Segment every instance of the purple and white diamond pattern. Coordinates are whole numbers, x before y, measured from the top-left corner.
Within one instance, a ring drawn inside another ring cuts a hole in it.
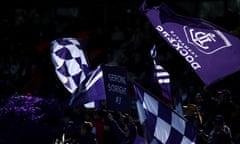
[[[63,83],[65,87],[70,93],[74,93],[79,86],[80,83],[85,79],[87,74],[89,71],[88,63],[83,46],[82,47],[80,43],[77,39],[73,38],[60,38],[53,41],[52,40],[51,51],[51,55],[52,61],[54,65],[56,73],[61,82]]]
[[[179,144],[194,144],[195,137],[194,128],[191,126],[187,125],[186,120],[182,117],[173,111],[168,107],[155,98],[150,95],[150,94],[136,90],[136,87],[134,91],[138,91],[137,93],[138,97],[140,97],[137,102],[137,106],[139,115],[140,122],[143,126],[147,126],[148,134],[146,134],[151,136],[148,139],[149,143],[164,144],[174,143]],[[150,122],[146,122],[150,120],[152,121]]]

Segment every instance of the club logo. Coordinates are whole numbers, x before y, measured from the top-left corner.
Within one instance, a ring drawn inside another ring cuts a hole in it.
[[[184,32],[186,36],[188,43],[189,43],[194,46],[201,52],[205,54],[212,54],[222,49],[230,47],[232,45],[225,35],[221,32],[218,30],[205,29],[191,28],[184,26]]]

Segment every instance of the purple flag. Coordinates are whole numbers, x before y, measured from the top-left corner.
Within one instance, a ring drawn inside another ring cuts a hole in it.
[[[139,85],[135,84],[134,83],[134,88],[137,98],[137,107],[139,118],[141,124],[143,129],[144,137],[146,139],[147,143],[162,144],[174,144],[172,143],[181,144],[190,144],[195,143],[196,138],[197,134],[197,129],[185,120],[184,117],[180,116],[169,107],[162,102],[160,101],[154,96]]]
[[[239,47],[240,43],[240,39],[232,35],[228,32],[222,28],[202,19],[188,17],[179,15],[168,8],[168,6],[164,3],[158,6],[151,8],[147,8],[146,1],[144,1],[140,9],[147,17],[161,37],[177,51],[189,64],[206,85],[209,85],[230,75],[240,70],[240,51]]]
[[[85,79],[78,88],[72,95],[70,100],[69,103],[70,106],[77,106],[85,104],[91,102],[95,101],[104,100],[106,99],[105,87],[104,85],[103,72],[100,66],[99,66],[93,71],[88,73],[87,77]]]
[[[71,97],[69,104],[71,106],[75,106],[84,104],[88,103],[92,101],[106,100],[106,105],[109,110],[118,111],[120,111],[124,113],[129,113],[130,109],[129,104],[128,92],[127,83],[127,73],[126,69],[122,67],[116,66],[99,65],[96,69],[88,74],[85,80],[84,80],[76,91]]]
[[[162,95],[166,98],[172,103],[173,107],[177,113],[183,116],[183,112],[181,98],[179,94],[176,95],[175,100],[174,97],[173,97],[171,92],[170,75],[161,65],[157,64],[157,53],[156,46],[154,45],[151,50],[150,52],[153,59],[154,69],[154,77],[155,81],[157,81],[161,87],[162,91]]]
[[[171,102],[172,102],[171,89],[170,80],[170,76],[168,72],[159,64],[157,62],[157,55],[156,46],[154,45],[150,52],[153,59],[154,69],[154,80],[158,82],[158,83],[161,87],[163,97],[164,97]]]

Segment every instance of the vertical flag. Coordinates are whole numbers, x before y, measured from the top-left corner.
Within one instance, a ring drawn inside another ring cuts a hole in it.
[[[239,47],[240,43],[240,39],[234,36],[222,28],[202,19],[188,17],[179,15],[170,9],[167,5],[163,3],[158,6],[155,6],[151,8],[147,8],[147,0],[145,0],[141,5],[140,9],[146,16],[161,37],[179,53],[189,64],[196,73],[202,80],[206,84],[204,85],[209,85],[230,75],[240,70],[240,51]]]
[[[183,112],[181,99],[179,94],[176,95],[174,100],[174,96],[172,96],[171,89],[170,79],[170,75],[161,65],[157,64],[157,55],[156,46],[154,45],[151,50],[150,52],[153,59],[154,69],[154,77],[155,81],[157,81],[161,87],[162,91],[162,95],[169,100],[172,104],[176,112],[180,114],[181,115],[183,115]]]
[[[158,83],[161,87],[163,97],[164,97],[172,103],[171,88],[170,80],[170,76],[168,72],[159,64],[157,62],[157,55],[156,46],[154,45],[150,51],[151,55],[153,59],[154,69],[154,80],[158,82]]]
[[[134,84],[134,88],[137,98],[137,108],[140,122],[142,125],[143,130],[146,143],[163,144],[174,144],[172,143],[180,144],[194,144],[196,139],[197,129],[194,127],[189,123],[182,117],[175,112],[169,107],[160,101],[155,97],[145,90],[140,86],[136,84]]]

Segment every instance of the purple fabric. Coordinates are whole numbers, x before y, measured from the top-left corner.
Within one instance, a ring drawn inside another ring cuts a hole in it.
[[[169,9],[167,5],[163,3],[157,7],[149,8],[146,7],[146,1],[142,4],[140,10],[144,13],[161,37],[179,53],[189,64],[206,85],[209,85],[226,77],[240,70],[240,51],[239,47],[240,43],[240,39],[232,35],[226,31],[222,28],[202,19],[183,16],[176,13]]]
[[[116,111],[120,111],[124,113],[129,113],[130,110],[129,105],[127,82],[127,72],[125,68],[116,66],[99,65],[94,71],[90,72],[89,73],[86,78],[79,86],[77,90],[71,97],[70,102],[69,100],[69,105],[74,106],[80,105],[93,101],[106,100],[107,104],[107,108],[110,110]]]
[[[134,144],[145,144],[145,140],[144,137],[140,136],[137,136],[135,140]]]
[[[170,144],[177,143],[186,144],[195,143],[197,133],[196,128],[186,121],[183,117],[179,115],[149,92],[139,85],[135,83],[134,86],[134,90],[136,94],[137,100],[137,108],[139,116],[139,120],[141,124],[143,129],[144,137],[146,139],[147,143],[166,144]]]
[[[71,106],[77,106],[85,104],[92,101],[105,100],[106,98],[106,96],[104,84],[103,73],[101,67],[99,66],[98,68],[88,74],[86,78],[80,85],[78,89],[71,97],[69,104]]]

